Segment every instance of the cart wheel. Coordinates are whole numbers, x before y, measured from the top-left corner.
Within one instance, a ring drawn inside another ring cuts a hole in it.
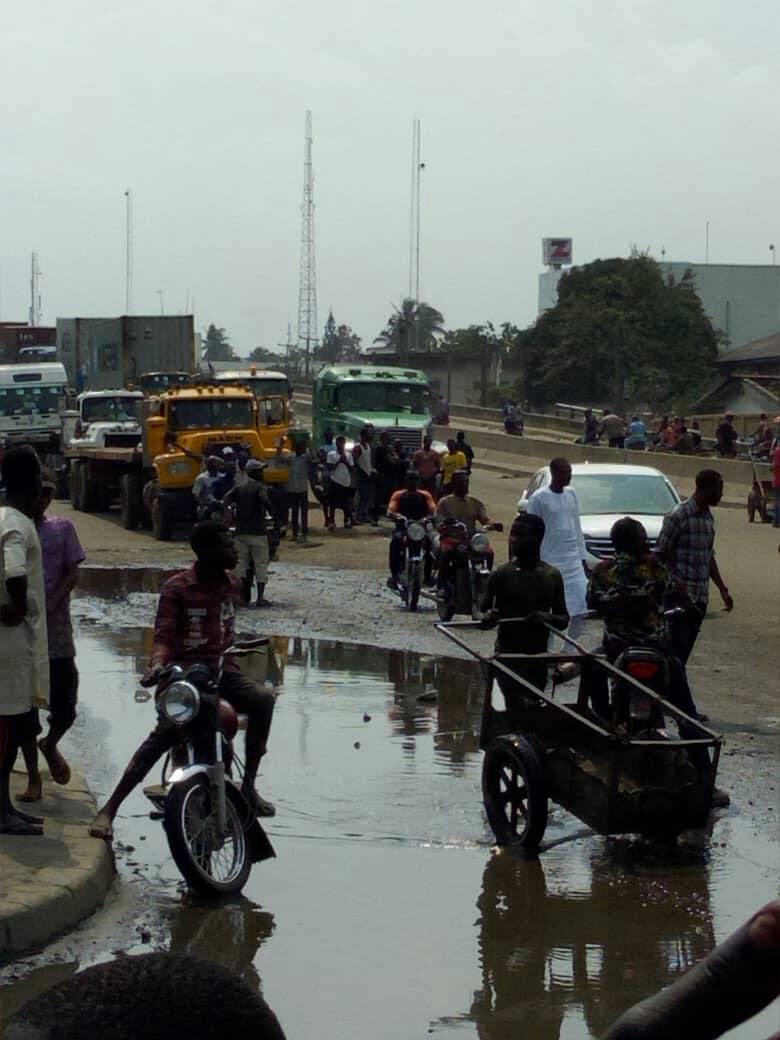
[[[527,851],[532,852],[537,850],[545,832],[548,813],[548,800],[545,780],[539,757],[530,742],[521,735],[498,737],[489,745],[485,753],[482,776],[483,803],[498,845],[520,845]]]

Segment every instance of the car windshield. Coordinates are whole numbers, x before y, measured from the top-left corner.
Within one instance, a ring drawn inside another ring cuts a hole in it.
[[[254,425],[252,401],[246,398],[209,398],[198,399],[180,399],[170,404],[170,418],[169,427],[174,430],[213,429],[251,429]]]
[[[139,398],[132,396],[117,396],[110,397],[87,398],[82,401],[82,420],[86,423],[105,421],[136,421],[136,408]]]
[[[430,405],[431,395],[428,387],[418,384],[403,384],[379,382],[356,382],[337,387],[335,399],[337,409],[343,411],[378,412],[404,412],[421,415],[430,415]]]
[[[668,483],[661,475],[645,474],[576,474],[572,479],[572,484],[577,494],[581,514],[630,514],[663,515],[678,503]]]
[[[42,414],[58,413],[64,401],[65,393],[65,387],[61,385],[57,386],[28,386],[23,386],[0,388],[0,416],[7,417],[35,412]]]

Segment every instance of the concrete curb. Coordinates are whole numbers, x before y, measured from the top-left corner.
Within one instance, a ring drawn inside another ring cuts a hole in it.
[[[44,771],[44,797],[41,801],[25,808],[44,818],[44,837],[0,837],[0,963],[42,946],[74,926],[101,906],[115,876],[113,852],[108,844],[88,836],[88,825],[95,812],[95,803],[83,777],[75,772],[66,788],[55,785]],[[17,795],[25,786],[26,776],[14,772],[11,791]]]

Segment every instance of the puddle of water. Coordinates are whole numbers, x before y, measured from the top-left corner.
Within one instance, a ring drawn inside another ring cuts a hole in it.
[[[677,850],[663,851],[629,840],[590,836],[573,817],[554,810],[548,836],[552,844],[536,862],[494,849],[481,807],[478,730],[481,695],[480,671],[466,662],[328,641],[275,639],[258,672],[281,686],[261,788],[279,807],[269,829],[279,858],[254,868],[243,897],[223,907],[202,906],[182,896],[160,825],[148,820],[148,803],[138,791],[127,800],[117,824],[118,839],[133,850],[122,854],[122,878],[153,901],[152,931],[164,946],[221,961],[258,984],[290,1036],[420,1037],[454,1032],[481,1037],[569,1038],[601,1035],[621,1010],[673,981],[775,892],[776,849],[735,810]],[[82,622],[78,631],[82,715],[74,738],[96,794],[106,794],[154,720],[152,704],[135,701],[136,676],[144,669],[152,637],[147,629],[110,629]],[[764,1038],[774,1020],[769,1012],[731,1034],[744,1040]],[[111,940],[81,950],[82,964],[110,954]],[[28,998],[25,987],[44,983],[36,976],[8,989],[16,1003]]]
[[[75,593],[77,597],[93,596],[108,600],[125,598],[132,593],[158,593],[164,582],[182,568],[151,567],[147,565],[115,567],[110,566],[85,565],[79,568],[79,581]]]

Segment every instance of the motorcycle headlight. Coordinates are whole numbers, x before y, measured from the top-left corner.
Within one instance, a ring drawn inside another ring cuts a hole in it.
[[[158,700],[158,710],[171,722],[180,726],[186,725],[194,719],[198,712],[200,704],[200,694],[194,685],[185,681],[176,681],[166,688]]]
[[[423,540],[425,536],[425,528],[420,522],[413,522],[408,524],[406,533],[409,540],[417,542]]]
[[[473,552],[482,554],[487,552],[490,547],[489,537],[483,532],[477,532],[471,537],[470,545]]]

